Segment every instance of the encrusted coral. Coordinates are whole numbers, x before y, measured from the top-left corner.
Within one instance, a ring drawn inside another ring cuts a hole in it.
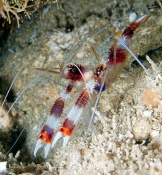
[[[12,21],[16,19],[18,27],[18,29],[20,25],[20,21],[24,22],[24,18],[28,18],[29,19],[33,12],[37,11],[38,9],[44,5],[51,3],[57,3],[58,1],[56,0],[52,1],[48,1],[34,0],[18,0],[12,1],[4,0],[0,0],[0,14],[2,18],[6,19],[9,23],[9,24],[13,22]]]

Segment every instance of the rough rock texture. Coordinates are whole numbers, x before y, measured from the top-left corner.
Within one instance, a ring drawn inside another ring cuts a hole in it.
[[[129,23],[128,17],[131,11],[136,10],[140,17],[145,13],[151,13],[151,18],[136,31],[132,40],[130,47],[135,54],[143,56],[146,52],[152,59],[160,62],[161,56],[162,38],[161,34],[162,14],[161,9],[157,8],[146,8],[157,5],[161,1],[157,1],[153,5],[151,0],[144,3],[138,1],[131,3],[127,1],[122,2],[118,1],[109,2],[105,1],[89,1],[67,1],[60,1],[60,11],[53,5],[44,16],[44,20],[40,19],[37,25],[33,19],[27,22],[30,31],[26,32],[25,24],[21,25],[20,29],[15,29],[5,42],[1,48],[1,68],[0,75],[10,83],[13,79],[23,63],[24,65],[12,88],[17,96],[37,76],[36,80],[28,88],[13,107],[9,114],[14,118],[14,125],[9,135],[15,138],[7,137],[5,142],[3,137],[8,135],[2,131],[3,139],[0,143],[0,157],[3,158],[18,136],[24,126],[26,130],[7,158],[8,164],[8,171],[12,174],[78,174],[146,174],[158,174],[162,173],[161,157],[161,116],[162,105],[161,101],[156,109],[150,105],[146,107],[141,99],[143,94],[148,88],[156,89],[158,94],[161,94],[161,64],[156,67],[150,68],[153,77],[148,77],[137,65],[132,68],[130,63],[132,59],[130,56],[122,73],[119,78],[109,89],[102,93],[100,101],[96,113],[94,123],[97,133],[91,132],[87,130],[88,123],[85,122],[84,117],[80,121],[78,126],[68,145],[65,149],[61,148],[61,141],[50,152],[49,156],[44,161],[44,149],[38,151],[36,159],[33,154],[35,145],[41,129],[45,121],[53,102],[67,85],[67,81],[60,80],[60,76],[47,73],[42,73],[35,69],[36,67],[50,69],[58,67],[56,59],[62,61],[67,64],[77,50],[84,44],[84,46],[77,54],[72,62],[82,64],[86,66],[92,67],[97,65],[97,61],[93,53],[90,48],[91,43],[95,45],[100,59],[106,59],[105,56],[109,49],[113,44],[113,38],[115,31],[123,30]],[[73,92],[66,103],[66,107],[63,116],[65,117],[75,100],[79,92]],[[88,43],[86,43],[97,31],[108,24],[106,29],[97,35]],[[82,116],[86,117],[88,113],[86,109]],[[143,133],[143,121],[146,126]],[[146,60],[146,66],[150,64]],[[7,106],[12,105],[8,101]],[[21,151],[16,154],[19,149]]]

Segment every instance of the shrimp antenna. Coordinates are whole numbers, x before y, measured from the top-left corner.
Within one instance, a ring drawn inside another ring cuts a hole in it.
[[[8,114],[11,110],[13,106],[14,106],[17,101],[26,90],[32,83],[42,75],[43,75],[44,71],[43,73],[38,74],[27,86],[23,89],[14,102],[10,107],[7,113]]]
[[[124,42],[122,42],[122,40],[116,36],[115,35],[115,39],[122,44],[125,48],[126,50],[127,48],[127,50],[136,60],[144,70],[148,76],[152,76],[152,75],[145,67],[139,60],[137,56],[126,46]]]
[[[13,85],[13,84],[16,80],[19,74],[20,73],[24,66],[24,64],[23,64],[17,73],[12,82],[8,90],[2,103],[1,108],[3,107],[9,93]]]
[[[107,25],[95,33],[93,36],[88,39],[88,41],[83,44],[82,47],[79,48],[73,56],[70,61],[70,63],[73,59],[73,57],[74,59],[77,54],[78,53],[90,42],[93,38],[106,29],[114,23],[114,22],[111,22],[111,23]],[[117,20],[115,20],[115,22],[119,21],[123,18],[124,18],[125,14],[124,16],[120,18]]]
[[[88,119],[86,118],[84,118],[84,120],[87,124],[88,122],[88,127],[90,122],[91,116],[91,106],[89,102],[88,103],[87,107],[88,113]],[[91,125],[90,126],[91,131],[95,133],[97,136],[98,132],[95,126],[93,124]]]
[[[60,73],[63,69],[64,63],[59,60],[56,59],[54,55],[54,60],[56,61],[59,66],[59,68],[51,68],[56,70],[45,69],[43,68],[36,68],[34,69],[38,70],[50,73],[55,74],[60,74]],[[60,71],[55,71],[58,70]],[[56,56],[57,56],[57,55],[56,54]]]
[[[93,52],[98,62],[100,62],[100,61],[99,57],[97,53],[94,45],[91,45],[91,49]]]
[[[24,131],[26,128],[28,123],[26,123],[26,124],[23,128],[21,132],[11,147],[7,152],[5,155],[6,156],[7,156],[16,144]],[[3,158],[0,160],[0,161],[4,159]]]
[[[54,60],[56,61],[59,66],[59,68],[54,68],[52,69],[56,69],[54,70],[47,69],[49,70],[42,68],[36,68],[34,69],[38,70],[50,73],[55,74],[60,74],[61,72],[66,66],[64,68],[64,62],[61,61],[56,59],[54,55]],[[71,45],[71,43],[70,43],[67,48],[64,55],[64,58],[66,58],[66,56],[68,49]],[[58,71],[54,71],[56,70],[60,70]]]
[[[10,107],[7,113],[8,114],[11,110],[13,106],[14,106],[17,101],[21,96],[33,82],[36,80],[46,72],[51,71],[47,69],[48,70],[46,70],[43,72],[39,74],[26,86],[20,93],[14,102]]]
[[[41,72],[43,73],[40,73],[26,86],[21,92],[14,102],[10,107],[7,113],[8,114],[11,110],[12,108],[21,96],[27,89],[32,83],[45,73],[46,72]],[[23,128],[21,132],[12,146],[7,152],[6,155],[10,154],[9,153],[13,148],[19,139],[26,128],[28,123],[28,121],[25,126]],[[24,65],[20,68],[22,69]],[[14,78],[14,82],[15,80],[17,78]],[[47,69],[46,71],[48,71]],[[19,71],[20,73],[20,70]]]
[[[21,66],[21,67],[14,78],[8,90],[2,103],[1,108],[3,108],[4,104],[11,89],[19,74],[24,67],[26,62]],[[8,110],[7,115],[9,112]],[[3,118],[3,120],[2,123],[4,120]]]
[[[95,112],[96,109],[101,95],[103,87],[104,87],[104,83],[106,79],[107,73],[108,75],[108,71],[106,68],[106,71],[101,85],[100,90],[95,103],[91,117],[88,128],[88,131],[91,127],[91,125],[93,121]]]

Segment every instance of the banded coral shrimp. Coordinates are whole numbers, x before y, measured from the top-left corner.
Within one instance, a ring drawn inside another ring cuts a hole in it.
[[[69,143],[69,146],[66,148],[66,150],[69,149],[69,147],[73,148],[73,147],[76,147],[72,145],[75,145],[75,142],[71,144]],[[44,87],[43,88],[40,85],[38,85],[38,89],[40,93],[41,89],[43,89],[43,92],[45,88]],[[51,105],[50,104],[47,104],[48,107],[47,114],[49,110]],[[43,67],[41,65],[34,65],[34,67]],[[31,139],[32,138],[32,134],[31,135],[29,135],[29,139]],[[56,92],[58,96],[60,91],[60,88],[58,92]],[[68,108],[65,112],[67,113],[69,110]],[[93,137],[93,139],[99,138],[98,137]],[[107,133],[107,131],[104,130],[103,132]],[[46,91],[50,92],[49,89],[47,88],[48,90]],[[44,99],[46,99],[46,96],[44,96]],[[40,104],[40,102],[37,102],[37,104]],[[36,140],[38,136],[38,134],[36,138],[34,138]],[[54,90],[52,89],[52,91],[55,91],[55,89]],[[35,109],[36,111],[35,112],[37,112],[37,109]],[[35,146],[35,143],[32,144]],[[86,152],[86,150],[83,151],[83,152]],[[76,97],[74,97],[74,101]],[[97,127],[100,128],[101,126]],[[49,77],[49,80],[51,77]],[[34,98],[37,98],[37,97],[34,97]],[[40,125],[39,125],[39,128],[40,128]],[[28,55],[29,58],[30,56]],[[36,130],[38,129],[37,127]],[[37,64],[39,64],[38,62]],[[54,94],[54,92],[52,92]],[[28,103],[30,103],[30,101]],[[46,114],[45,116],[47,116]],[[80,133],[80,135],[82,134]],[[42,99],[42,96],[41,99]],[[47,99],[48,102],[48,99]],[[46,118],[46,117],[43,117]],[[88,154],[86,155],[87,156]],[[50,95],[51,96],[51,94]],[[47,120],[45,119],[45,120]],[[65,154],[65,152],[64,153]],[[32,56],[31,56],[32,57]],[[80,61],[80,60],[79,60]],[[25,71],[24,71],[25,72]],[[31,73],[31,72],[30,73]],[[41,80],[42,81],[42,80]],[[59,81],[59,80],[58,80]],[[40,83],[40,82],[39,82]],[[55,82],[56,83],[56,82]],[[25,86],[25,85],[24,85]],[[62,88],[61,88],[62,89]],[[34,93],[33,93],[34,94]],[[25,97],[24,98],[25,98]],[[56,97],[55,97],[56,98]],[[38,100],[38,99],[37,99]],[[53,100],[52,100],[53,101]],[[72,102],[73,103],[73,102]],[[52,104],[52,103],[51,104]],[[21,104],[20,105],[21,105]],[[70,105],[69,105],[70,106]],[[41,107],[42,108],[42,107]],[[70,107],[69,107],[70,108]],[[44,114],[43,114],[44,115]],[[98,126],[98,125],[97,125]],[[80,132],[80,131],[79,131]],[[111,145],[111,144],[110,144]],[[83,154],[84,154],[84,153]],[[111,162],[110,163],[111,163]]]

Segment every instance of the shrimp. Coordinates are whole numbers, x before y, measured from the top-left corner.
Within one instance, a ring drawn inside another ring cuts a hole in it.
[[[108,57],[106,62],[101,62],[100,65],[93,69],[86,68],[81,65],[77,65],[69,63],[63,68],[60,72],[63,78],[69,80],[69,84],[66,89],[66,90],[61,93],[59,98],[55,101],[51,109],[50,113],[44,126],[41,132],[34,151],[35,157],[39,148],[43,146],[43,142],[45,145],[45,159],[47,156],[49,151],[52,143],[52,148],[56,144],[58,140],[62,137],[64,138],[63,147],[65,147],[77,124],[78,123],[82,113],[86,106],[87,106],[94,91],[101,92],[108,88],[116,79],[120,74],[124,66],[128,49],[127,48],[128,42],[132,37],[134,32],[143,22],[147,21],[149,17],[148,15],[145,15],[134,22],[133,22],[125,29],[120,38],[116,37],[115,39],[114,46],[110,50],[107,57]],[[60,117],[63,112],[64,106],[64,102],[67,98],[73,87],[79,88],[83,86],[82,83],[85,82],[85,86],[75,102],[67,116],[63,122],[61,128],[57,131],[58,122]],[[90,125],[93,120],[93,117],[91,117]]]
[[[56,145],[59,139],[63,138],[63,148],[67,145],[70,138],[75,130],[77,126],[80,121],[81,116],[90,102],[93,95],[98,94],[98,98],[100,98],[100,94],[108,88],[109,88],[111,84],[115,81],[120,74],[125,64],[127,56],[127,49],[124,44],[128,46],[128,42],[132,36],[131,33],[127,32],[134,24],[138,25],[146,21],[150,17],[147,15],[145,15],[127,27],[122,34],[117,34],[114,39],[114,44],[107,55],[107,58],[101,61],[100,61],[99,65],[93,68],[89,66],[84,66],[81,64],[75,64],[71,63],[71,61],[67,64],[63,65],[59,64],[60,68],[58,74],[60,74],[62,78],[67,79],[68,83],[65,89],[61,92],[59,97],[54,99],[56,99],[51,108],[49,115],[47,115],[47,120],[40,133],[40,136],[37,132],[37,136],[39,136],[38,140],[34,143],[35,147],[34,153],[35,157],[40,148],[44,145],[45,151],[45,157],[47,157],[50,149]],[[77,97],[72,107],[69,111],[64,120],[63,116],[65,104],[69,96],[74,89],[81,90],[80,94]],[[42,69],[44,72],[39,74],[24,90],[20,95],[37,79],[45,72],[50,72],[56,74],[56,71],[46,70]],[[93,125],[93,114],[89,122],[89,126]],[[59,121],[63,119],[61,127],[59,127]],[[95,52],[93,46],[91,51]],[[98,100],[95,106],[97,107]]]

